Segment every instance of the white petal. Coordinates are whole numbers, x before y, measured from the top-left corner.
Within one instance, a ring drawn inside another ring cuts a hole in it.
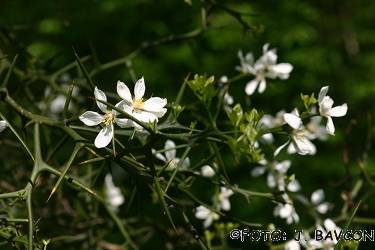
[[[205,207],[201,205],[196,208],[196,210],[195,217],[199,219],[205,219],[209,216],[210,212],[210,210]]]
[[[273,66],[272,69],[278,73],[287,74],[288,74],[293,70],[293,66],[289,63],[280,63],[278,64]]]
[[[328,212],[330,205],[330,203],[326,202],[325,202],[321,204],[316,207],[316,209],[319,213],[324,214],[326,214]]]
[[[160,111],[167,103],[167,99],[165,98],[156,97],[152,97],[144,102],[143,110],[150,111]]]
[[[252,177],[257,177],[265,173],[267,168],[264,166],[258,166],[251,170],[251,173],[250,173]]]
[[[124,100],[127,101],[127,105],[128,104],[132,102],[132,98],[131,93],[129,89],[123,82],[119,81],[117,83],[117,92],[120,97]]]
[[[246,88],[245,86],[245,91],[247,95],[252,95],[257,87],[259,82],[258,81],[254,79],[254,80],[251,81],[247,83]]]
[[[152,152],[156,158],[166,163],[167,162],[169,161],[162,155],[163,154],[157,153],[155,155],[156,150],[152,149]]]
[[[210,216],[206,218],[203,224],[203,228],[207,228],[211,225],[213,221],[213,217],[211,216]]]
[[[276,157],[283,148],[287,145],[289,145],[287,144],[291,141],[289,140],[284,144],[280,146],[280,147],[276,149],[274,153],[274,157]]]
[[[311,202],[315,205],[319,204],[323,201],[325,196],[324,193],[323,189],[319,189],[315,191],[314,191],[311,196]]]
[[[299,181],[295,179],[289,183],[287,187],[288,190],[292,192],[296,192],[300,190],[301,188],[301,186],[299,182],[297,182]]]
[[[293,114],[287,113],[283,115],[284,119],[292,128],[297,129],[301,127],[302,123],[301,119],[295,115]]]
[[[128,128],[132,126],[132,121],[130,119],[124,118],[120,119],[116,118],[115,121],[118,126],[122,128]]]
[[[340,117],[346,115],[348,108],[346,103],[340,106],[335,107],[330,110],[329,115],[333,117]]]
[[[181,170],[187,170],[190,166],[190,160],[187,156],[182,163],[180,167]]]
[[[231,205],[229,200],[227,199],[222,199],[220,205],[221,205],[221,209],[225,211],[229,211],[231,209]]]
[[[102,117],[104,117],[96,112],[92,111],[86,111],[85,113],[79,116],[79,118],[85,125],[90,126],[95,126],[101,123],[102,121]]]
[[[167,160],[169,161],[175,158],[176,156],[176,151],[175,147],[176,147],[175,143],[171,140],[167,139],[169,140],[166,140],[165,144],[164,149],[167,150],[165,153]],[[168,150],[168,149],[172,149],[173,150]]]
[[[107,101],[107,97],[106,97],[105,93],[96,87],[95,86],[94,94],[96,99],[102,100],[103,101]],[[105,113],[107,110],[107,106],[104,104],[97,101],[96,102],[98,107],[99,107],[101,111]]]
[[[291,215],[293,211],[293,207],[289,204],[286,204],[280,209],[279,214],[281,218],[286,218],[290,216],[291,216]]]
[[[97,136],[94,143],[97,148],[102,148],[107,146],[111,141],[112,140],[114,131],[113,130],[113,125],[111,124],[112,125],[105,126],[100,132]]]
[[[291,165],[291,161],[290,160],[286,160],[284,161],[283,161],[279,163],[274,164],[275,170],[276,170],[280,173],[285,174]]]
[[[272,173],[270,171],[267,176],[267,183],[268,187],[273,188],[276,186],[276,180]]]
[[[0,120],[0,132],[4,130],[8,125],[6,121],[2,120],[1,122]]]
[[[337,229],[337,225],[330,219],[326,219],[324,222],[324,226],[327,231],[329,231]]]
[[[306,138],[304,138],[304,141],[307,146],[308,146],[309,150],[310,150],[308,154],[311,155],[315,155],[317,150],[316,151],[316,146],[309,140]]]
[[[329,115],[327,118],[327,123],[326,128],[328,133],[332,135],[334,135],[335,129],[332,118]]]
[[[266,43],[263,47],[263,54],[266,54],[269,46],[269,43]]]
[[[328,91],[329,87],[327,86],[323,87],[322,87],[319,93],[318,101],[319,105],[320,106],[323,100],[323,99],[326,95]]]
[[[296,147],[294,143],[290,143],[288,146],[287,151],[288,154],[293,154],[297,153],[297,151]]]
[[[155,121],[155,120],[158,121],[158,117],[154,114],[150,112],[145,111],[138,112],[136,112],[132,113],[133,116],[139,120],[145,123],[149,123]]]
[[[202,176],[207,177],[209,178],[214,176],[216,172],[215,171],[213,168],[208,165],[204,165],[201,169]]]
[[[135,99],[136,100],[140,99],[144,96],[145,90],[145,84],[143,76],[142,78],[137,81],[134,89]]]
[[[258,90],[259,93],[263,93],[266,88],[266,80],[264,79],[263,78],[260,82]]]

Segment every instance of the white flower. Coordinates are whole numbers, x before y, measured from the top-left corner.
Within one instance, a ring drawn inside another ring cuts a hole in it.
[[[272,115],[265,114],[267,115],[265,115],[259,120],[257,128],[263,127],[261,128],[265,129],[270,129],[283,124],[285,122],[283,118],[284,113],[285,115],[285,110],[282,110],[278,112],[274,118]],[[260,141],[266,143],[271,144],[274,142],[274,138],[272,134],[273,133],[269,133],[265,134],[260,137]]]
[[[241,72],[246,73],[255,74],[255,72],[252,65],[253,65],[254,61],[254,57],[252,53],[252,52],[247,53],[245,57],[244,58],[242,50],[239,50],[237,55],[240,60],[240,66],[236,66],[235,69]]]
[[[297,152],[301,155],[307,155],[305,154],[315,155],[316,153],[316,148],[314,144],[313,145],[309,139],[310,137],[310,132],[306,130],[302,124],[302,120],[298,117],[298,111],[294,110],[295,114],[291,113],[288,113],[284,114],[284,120],[294,129],[292,133],[292,138],[291,139],[293,143],[289,145],[287,151],[289,154]],[[277,149],[276,150],[274,154],[276,156],[281,150],[283,148],[291,141],[289,140],[288,142],[281,146]]]
[[[168,139],[169,140],[166,140],[164,148],[165,150],[165,158],[162,154],[158,153],[155,154],[155,157],[160,160],[166,163],[170,162],[167,168],[168,169],[172,170],[176,168],[180,160],[180,158],[176,158],[176,146],[174,142]],[[187,156],[180,167],[181,170],[185,170],[189,168],[190,164],[190,161],[188,157]],[[151,150],[153,151],[154,154],[155,152],[155,150]]]
[[[4,120],[0,121],[0,132],[3,131],[7,126],[8,128],[8,123]]]
[[[315,191],[314,191],[311,196],[310,201],[305,197],[301,195],[298,195],[296,196],[299,201],[304,204],[304,205],[313,207],[314,209],[315,210],[321,214],[325,214],[327,213],[329,209],[331,204],[328,202],[323,202],[325,195],[323,189],[319,189]],[[314,211],[313,214],[312,214],[316,221],[320,221],[319,217]]]
[[[295,210],[295,209],[292,205],[287,203],[288,204],[283,205],[279,203],[278,203],[276,207],[274,209],[274,216],[276,217],[285,218],[288,225],[292,223],[293,221],[297,223],[299,222],[299,217]]]
[[[108,173],[105,177],[105,185],[106,183],[105,192],[106,202],[107,202],[111,210],[117,213],[118,211],[118,207],[122,204],[124,203],[125,199],[123,195],[122,194],[120,189],[114,185],[113,180],[113,179],[110,173]]]
[[[216,173],[214,169],[210,166],[208,165],[204,165],[203,167],[202,165],[201,172],[202,176],[207,177],[209,178],[214,176]]]
[[[328,138],[328,134],[327,130],[325,126],[320,125],[322,118],[321,116],[314,116],[310,118],[310,122],[306,125],[306,129],[310,132],[311,132],[311,137],[310,135],[309,139],[318,139],[322,141],[326,141]],[[313,106],[311,109],[311,113],[316,113],[316,106]]]
[[[201,205],[196,208],[195,218],[201,219],[205,220],[203,224],[203,229],[207,228],[211,225],[214,220],[218,220],[220,217],[218,214],[212,211]]]
[[[236,67],[237,70],[241,69],[242,72],[249,73],[255,75],[255,79],[247,83],[245,89],[246,95],[252,95],[259,84],[258,92],[263,93],[266,88],[266,82],[265,78],[277,79],[277,77],[283,80],[288,79],[290,73],[293,69],[293,66],[289,63],[282,63],[276,64],[277,60],[276,49],[268,50],[268,43],[263,46],[263,54],[252,66],[253,58],[252,53],[248,53],[244,59],[243,55],[241,51],[238,52],[239,59],[240,57],[241,67]]]
[[[229,189],[225,187],[221,187],[221,191],[218,196],[219,202],[218,209],[221,210],[221,209],[225,211],[229,211],[231,209],[231,205],[229,200],[228,198],[232,195],[234,194],[233,190]]]
[[[346,115],[348,108],[346,103],[343,104],[343,105],[332,108],[333,103],[334,103],[332,99],[328,96],[326,96],[329,87],[325,85],[320,91],[318,99],[319,109],[320,115],[327,118],[327,123],[326,128],[328,132],[332,135],[334,135],[335,128],[331,117],[340,117]]]
[[[131,93],[129,89],[123,82],[119,81],[117,83],[117,93],[124,101],[122,105],[121,109],[133,116],[137,119],[143,122],[147,123],[155,121],[157,122],[159,118],[163,116],[167,112],[167,108],[163,108],[167,103],[167,98],[153,97],[143,102],[143,98],[145,91],[145,83],[143,77],[136,82],[134,90],[134,98],[132,98]],[[130,121],[133,127],[139,130],[142,130],[142,127],[134,121]]]
[[[114,128],[113,124],[115,123],[122,128],[130,127],[129,119],[119,119],[115,117],[119,114],[116,110],[108,110],[106,105],[96,100],[97,105],[100,109],[100,110],[106,114],[103,116],[96,112],[92,111],[88,111],[78,117],[82,122],[88,126],[95,126],[101,123],[105,125],[99,133],[96,138],[94,143],[97,148],[101,148],[105,147],[109,144],[113,137],[114,132]],[[107,98],[104,92],[95,87],[94,94],[95,98],[103,101],[107,101]],[[119,107],[123,101],[116,104],[116,107]]]

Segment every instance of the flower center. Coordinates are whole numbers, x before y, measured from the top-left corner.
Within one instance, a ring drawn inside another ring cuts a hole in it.
[[[109,111],[107,110],[105,115],[102,118],[102,122],[107,126],[113,123],[115,123],[115,116],[112,111]]]
[[[265,72],[259,72],[256,76],[256,80],[260,81],[264,79],[265,77]]]
[[[296,138],[301,139],[305,137],[305,132],[303,128],[299,128],[295,130],[294,129],[293,133]]]
[[[133,109],[133,111],[137,112],[141,110],[142,110],[143,107],[145,103],[143,102],[143,98],[139,98],[141,99],[133,100],[133,101],[131,105],[131,106]]]

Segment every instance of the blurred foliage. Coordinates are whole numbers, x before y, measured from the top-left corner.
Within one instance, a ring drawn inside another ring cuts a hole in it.
[[[89,55],[84,65],[89,71],[138,51],[138,55],[113,67],[96,72],[91,79],[102,90],[113,90],[117,79],[129,84],[144,75],[148,91],[173,101],[188,73],[214,75],[217,80],[223,75],[231,77],[238,73],[233,69],[238,64],[237,51],[253,51],[256,58],[260,56],[262,47],[267,42],[278,50],[278,62],[290,62],[294,68],[288,81],[269,80],[267,91],[245,98],[244,87],[252,76],[246,77],[230,85],[229,92],[245,111],[250,112],[254,106],[257,110],[273,115],[281,109],[291,110],[295,107],[303,108],[299,93],[308,94],[315,92],[315,98],[322,86],[330,85],[330,94],[339,105],[346,102],[349,108],[347,116],[335,120],[336,136],[325,142],[316,142],[318,152],[316,156],[287,155],[283,151],[278,158],[292,160],[291,170],[303,186],[302,192],[307,198],[317,187],[325,189],[328,200],[336,205],[327,216],[339,214],[347,193],[362,175],[358,162],[364,162],[370,173],[375,172],[373,150],[375,80],[375,1],[284,1],[268,0],[252,2],[239,0],[175,1],[146,0],[136,1],[108,0],[54,1],[41,0],[31,1],[13,0],[0,3],[0,80],[4,79],[8,68],[6,61],[19,54],[15,73],[11,76],[8,88],[19,104],[38,114],[37,102],[49,99],[44,94],[47,83],[43,78],[76,61],[71,47],[82,57]],[[63,183],[49,202],[45,202],[57,179],[51,175],[45,174],[39,177],[33,204],[34,218],[41,219],[38,225],[43,238],[50,238],[54,249],[93,249],[94,244],[98,248],[111,249],[123,243],[122,236],[102,206],[92,197],[71,187],[70,183]],[[169,225],[159,204],[149,204],[150,199],[158,201],[144,184],[137,192],[149,194],[136,199],[128,211],[127,204],[135,186],[124,171],[112,165],[116,185],[120,186],[126,199],[119,215],[130,227],[143,221],[154,221],[153,227],[144,227],[144,237],[135,239],[142,249],[191,249],[193,238],[179,222],[175,220],[180,236]],[[15,142],[15,136],[4,137],[4,132],[0,136],[1,149],[0,154],[0,193],[21,189],[27,180],[32,162],[24,159],[26,154]],[[254,198],[249,205],[242,196],[231,197],[232,209],[229,213],[247,221],[268,225],[274,206],[267,200]],[[235,161],[229,149],[222,154],[229,178],[241,187],[260,192],[270,192],[263,178],[252,179],[248,173],[255,164],[248,164],[245,159]],[[69,172],[86,179],[81,180],[89,186],[100,164],[87,166],[77,164],[86,157],[80,154]],[[179,118],[188,127],[193,116],[198,121],[196,128],[203,128],[201,116],[188,107],[195,94],[188,89],[180,104],[187,105]],[[68,80],[60,80],[69,84],[76,77],[81,96],[92,96],[92,92],[83,82],[83,78],[75,65],[68,70]],[[359,193],[366,199],[356,214],[366,217],[375,209],[374,199],[367,199],[367,194]],[[41,127],[47,141],[41,144],[50,145],[58,142],[63,134],[58,130],[51,130]],[[91,99],[75,99],[81,108],[71,111],[75,116],[94,106]],[[52,159],[53,166],[64,166],[73,148],[66,144],[66,154]],[[296,209],[300,211],[301,225],[311,225],[312,220],[304,216],[303,205],[296,203]],[[197,204],[184,204],[190,209],[186,211],[196,226],[202,222],[194,218],[191,208]],[[171,187],[170,195],[184,200],[184,195]],[[21,124],[20,118],[4,113],[13,124]],[[178,39],[173,38],[196,30],[196,36]],[[101,190],[104,180],[102,175],[95,184],[94,189]],[[13,208],[17,217],[25,217],[27,211]],[[213,193],[200,192],[201,199],[209,200]],[[197,155],[208,153],[199,149],[208,145],[201,145],[192,152]],[[194,188],[204,190],[206,183],[196,181]],[[284,219],[272,218],[274,225],[285,225]],[[228,245],[242,248],[242,243],[228,240]],[[287,231],[290,236],[299,225],[291,225]],[[285,137],[277,137],[277,145],[284,143]],[[207,19],[202,21],[202,10],[206,11]],[[96,238],[102,239],[102,245],[96,245]],[[371,228],[364,225],[356,225],[362,229]],[[51,95],[61,92],[56,87]],[[46,148],[42,154],[46,155],[51,149]],[[34,73],[25,76],[22,71]],[[36,99],[21,98],[25,95]],[[265,248],[259,242],[257,248]],[[153,46],[154,40],[160,42]],[[220,116],[227,117],[223,111]]]

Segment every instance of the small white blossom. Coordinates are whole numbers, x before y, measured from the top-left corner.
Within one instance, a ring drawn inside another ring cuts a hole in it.
[[[202,165],[201,172],[202,176],[207,177],[209,178],[214,176],[216,173],[214,169],[210,166],[208,165],[204,165],[203,167]]]
[[[314,191],[311,196],[310,201],[305,197],[301,195],[298,195],[296,196],[298,200],[302,203],[307,206],[314,207],[312,208],[321,214],[326,214],[328,211],[331,205],[329,202],[323,202],[323,201],[325,197],[324,191],[323,189],[319,189],[315,191]],[[316,221],[320,221],[320,219],[318,215],[314,212],[312,214]]]
[[[328,132],[332,135],[334,135],[335,129],[333,122],[331,117],[340,117],[346,115],[348,108],[346,103],[343,104],[343,105],[332,108],[333,103],[334,103],[332,99],[328,96],[326,96],[329,87],[325,85],[320,91],[318,99],[319,109],[320,115],[327,118],[327,123],[326,128]]]
[[[300,244],[296,241],[294,240],[295,239],[291,240],[285,243],[284,248],[284,250],[300,250]]]
[[[201,219],[205,220],[203,224],[203,229],[207,228],[212,224],[214,220],[218,220],[220,217],[218,214],[205,207],[201,205],[196,208],[195,218]]]
[[[176,168],[180,160],[180,158],[176,158],[176,147],[175,143],[171,140],[167,139],[169,140],[166,140],[164,148],[165,150],[165,156],[159,153],[156,153],[155,156],[158,159],[166,163],[170,162],[167,168],[168,169],[172,170]],[[188,157],[186,157],[184,161],[182,163],[180,167],[181,170],[185,170],[189,168],[190,166],[190,161]],[[155,152],[155,150],[151,150],[153,151],[154,154]]]
[[[284,114],[284,118],[287,123],[294,129],[291,136],[292,144],[289,145],[287,151],[289,154],[297,152],[301,155],[307,155],[305,154],[315,155],[316,153],[316,148],[314,144],[313,145],[309,139],[310,137],[310,132],[306,130],[302,124],[302,120],[298,117],[298,111],[294,109],[294,114],[292,113],[288,113]],[[276,150],[274,154],[275,156],[280,152],[282,148],[289,144],[290,140],[288,142],[281,146],[277,149]]]
[[[111,210],[117,213],[118,211],[118,207],[124,203],[125,199],[123,195],[122,194],[120,189],[114,185],[113,180],[113,179],[110,173],[108,173],[105,177],[105,185],[106,185],[105,189],[105,193],[106,201],[108,204]]]
[[[293,221],[297,223],[299,222],[299,217],[295,210],[295,209],[292,205],[287,203],[287,204],[284,205],[279,203],[274,209],[274,216],[286,219],[286,221],[288,225],[292,223]]]
[[[96,138],[94,143],[97,148],[101,148],[105,147],[109,144],[113,137],[114,133],[114,123],[115,123],[122,128],[130,127],[129,119],[119,119],[115,117],[119,114],[116,110],[108,110],[106,105],[96,100],[97,105],[100,109],[100,110],[106,114],[103,116],[96,112],[92,111],[87,111],[78,118],[86,125],[89,126],[95,126],[101,123],[105,125],[99,133]],[[96,99],[104,101],[107,101],[107,98],[104,92],[95,87],[94,94]],[[120,102],[115,105],[118,107],[123,103]]]
[[[7,126],[8,128],[8,124],[5,120],[1,120],[0,123],[0,132],[3,131]]]
[[[283,80],[288,79],[290,73],[293,69],[293,66],[289,63],[282,63],[276,64],[277,60],[276,49],[268,50],[268,43],[263,46],[263,54],[252,66],[254,59],[252,53],[248,53],[244,59],[242,51],[238,51],[238,56],[240,60],[241,66],[237,66],[236,69],[241,71],[245,73],[249,73],[255,75],[255,79],[247,83],[245,89],[246,95],[252,95],[255,91],[255,90],[259,85],[258,92],[263,93],[266,88],[266,82],[265,78],[276,79],[277,77]]]
[[[134,97],[133,99],[129,89],[123,82],[119,81],[117,83],[117,92],[120,97],[124,100],[120,108],[142,122],[149,123],[155,121],[157,122],[167,111],[167,109],[163,107],[167,104],[167,98],[153,97],[143,102],[143,97],[146,89],[144,79],[143,77],[136,82],[134,90]],[[130,121],[133,127],[139,130],[142,130],[142,127],[134,121]]]
[[[229,199],[230,196],[234,194],[233,190],[229,189],[225,187],[221,187],[221,191],[218,196],[219,202],[220,202],[218,206],[219,208],[217,209],[221,210],[221,209],[225,211],[229,211],[231,209],[231,205]]]

